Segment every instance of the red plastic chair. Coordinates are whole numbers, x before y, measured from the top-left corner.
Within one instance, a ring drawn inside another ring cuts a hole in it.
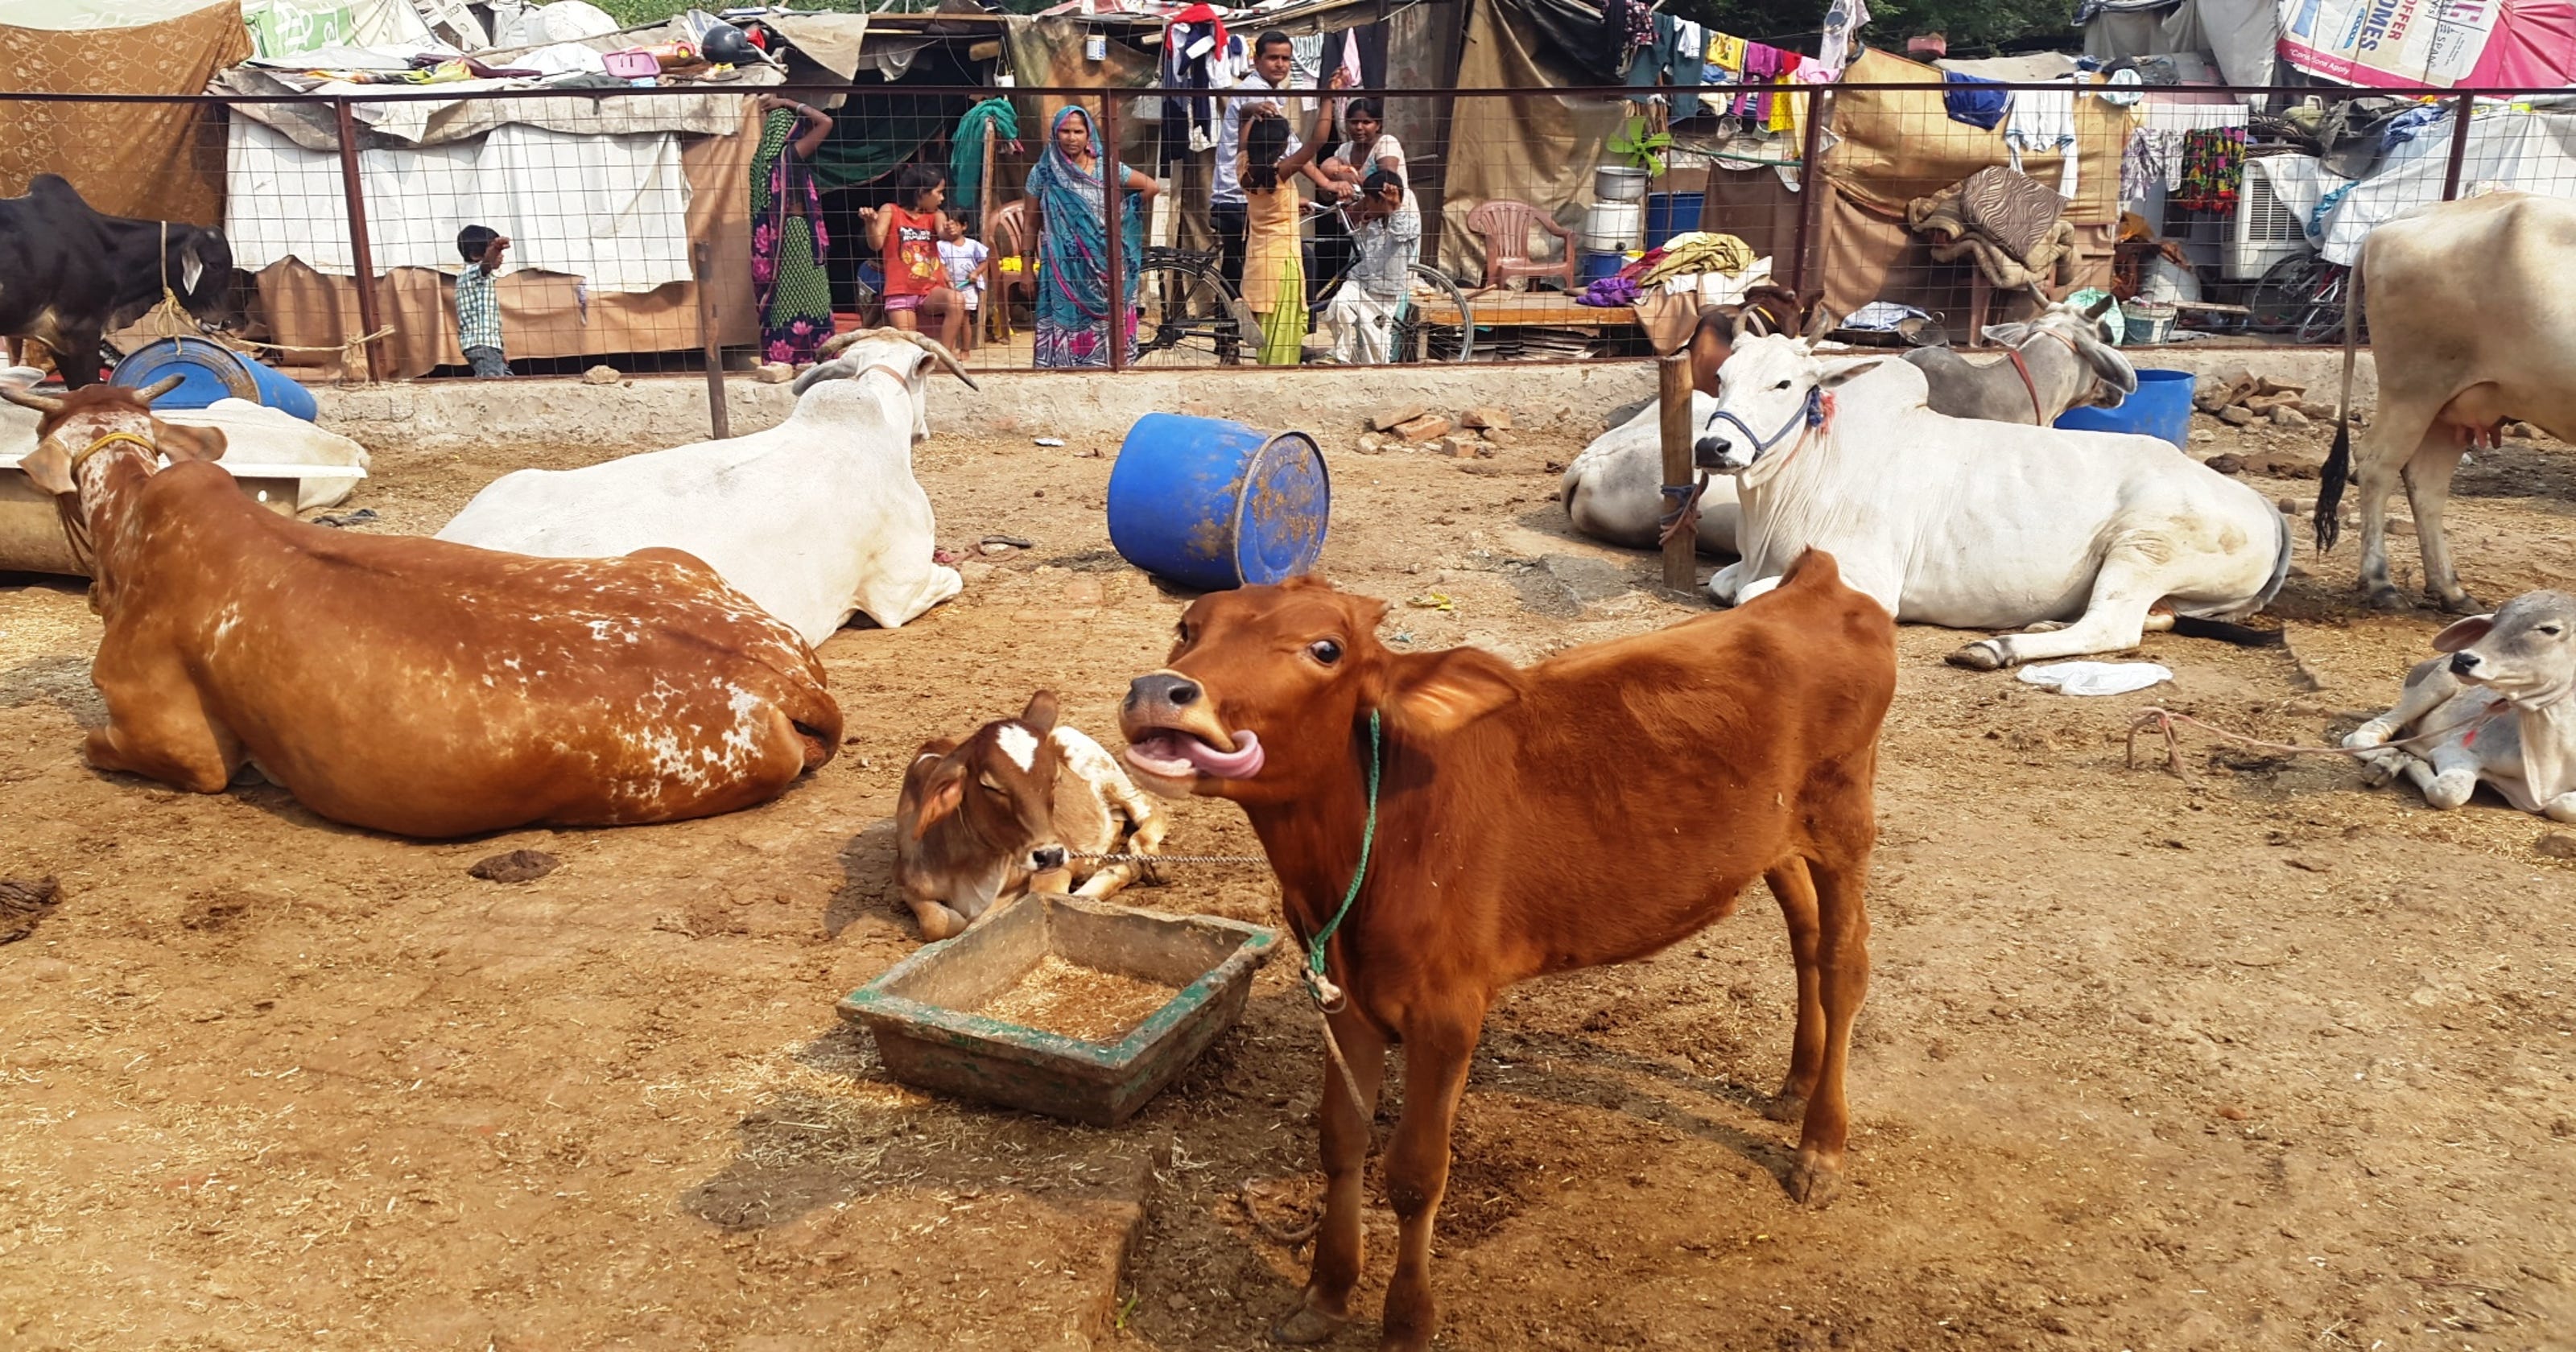
[[[1514,199],[1492,199],[1476,207],[1468,216],[1467,227],[1485,242],[1486,259],[1483,285],[1492,288],[1513,277],[1555,277],[1564,291],[1577,291],[1578,264],[1573,233],[1533,206]],[[1530,251],[1530,232],[1535,227],[1558,240],[1561,257],[1551,260],[1533,260]]]

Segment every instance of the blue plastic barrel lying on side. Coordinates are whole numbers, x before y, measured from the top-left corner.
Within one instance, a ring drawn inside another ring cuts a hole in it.
[[[2187,446],[2196,376],[2192,372],[2160,369],[2138,369],[2139,388],[2116,408],[2083,407],[2069,410],[2054,422],[2060,428],[2149,434],[2165,440],[2182,450]]]
[[[1329,517],[1329,480],[1323,456],[1311,437],[1295,431],[1265,432],[1228,420],[1150,412],[1137,420],[1126,435],[1109,479],[1106,506],[1111,542],[1123,559],[1159,577],[1202,592],[1278,582],[1311,570],[1324,545]]]
[[[200,409],[228,396],[262,404],[307,421],[316,420],[319,411],[313,393],[294,380],[260,362],[207,339],[188,337],[156,339],[118,362],[110,381],[119,386],[138,389],[175,374],[183,377],[181,385],[155,402],[157,407],[168,409]]]

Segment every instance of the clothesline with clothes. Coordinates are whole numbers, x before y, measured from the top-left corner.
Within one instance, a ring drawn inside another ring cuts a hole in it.
[[[1795,135],[1802,132],[1807,99],[1778,97],[1776,90],[1833,83],[1847,62],[1858,30],[1870,21],[1866,0],[1835,0],[1827,15],[1817,56],[1811,57],[1661,13],[1644,0],[1608,0],[1604,7],[1617,72],[1630,87],[1666,89],[1671,121],[1684,121],[1708,111],[1742,120],[1754,129]],[[1704,98],[1699,91],[1712,88],[1736,91]]]

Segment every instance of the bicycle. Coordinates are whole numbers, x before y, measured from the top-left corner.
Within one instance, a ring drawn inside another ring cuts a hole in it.
[[[2330,262],[2317,253],[2303,253],[2275,261],[2258,281],[2248,303],[2250,326],[2262,331],[2290,333],[2297,343],[2314,343],[2338,340],[2342,333],[2350,268]]]
[[[1240,364],[1246,345],[1257,351],[1260,342],[1258,320],[1221,275],[1218,250],[1192,250],[1158,246],[1145,249],[1137,280],[1138,332],[1134,365],[1173,368]]]
[[[1407,297],[1399,301],[1388,348],[1389,364],[1410,364],[1434,361],[1469,361],[1473,354],[1475,331],[1472,310],[1465,293],[1452,277],[1418,260],[1407,266]],[[1309,332],[1318,331],[1333,300],[1357,263],[1356,232],[1352,232],[1355,246],[1341,268],[1323,282],[1308,305]],[[1346,227],[1350,222],[1344,207],[1325,209],[1343,213]]]

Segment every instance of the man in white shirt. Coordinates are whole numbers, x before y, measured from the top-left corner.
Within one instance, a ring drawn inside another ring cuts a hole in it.
[[[1271,96],[1293,89],[1293,42],[1278,31],[1265,31],[1253,42],[1252,77],[1234,86],[1239,92],[1225,98],[1217,147],[1211,198],[1211,223],[1221,249],[1221,270],[1229,286],[1240,292],[1247,231],[1247,203],[1238,177],[1242,118],[1263,108],[1287,117],[1292,127],[1299,125],[1299,115],[1314,110],[1314,100]],[[1346,194],[1310,162],[1301,173],[1336,199]],[[1293,155],[1300,145],[1292,131],[1287,152]]]

